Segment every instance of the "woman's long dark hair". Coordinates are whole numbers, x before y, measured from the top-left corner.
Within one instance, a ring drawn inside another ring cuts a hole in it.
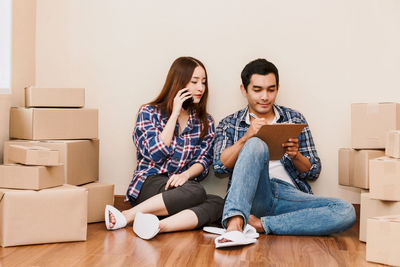
[[[206,110],[208,94],[208,84],[207,73],[205,68],[203,64],[198,60],[192,57],[178,57],[173,63],[170,68],[166,79],[163,87],[160,93],[156,98],[156,99],[147,104],[155,106],[161,109],[161,112],[166,114],[169,118],[171,114],[173,109],[173,102],[175,97],[179,90],[183,89],[189,83],[194,72],[195,68],[199,66],[203,68],[206,74],[205,90],[201,99],[198,104],[193,104],[191,108],[193,108],[196,112],[196,117],[200,120],[202,124],[200,138],[201,139],[207,134],[208,130],[208,115]]]

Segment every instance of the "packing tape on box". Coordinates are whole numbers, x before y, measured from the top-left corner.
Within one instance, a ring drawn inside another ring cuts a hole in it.
[[[350,185],[354,185],[355,183],[356,171],[357,171],[355,167],[355,161],[356,163],[355,156],[356,158],[356,153],[353,149],[353,151],[349,151],[348,162],[348,171],[349,183]]]
[[[372,219],[376,219],[380,221],[391,222],[400,222],[400,216],[386,216],[382,217],[375,217]]]
[[[367,105],[367,109],[366,113],[369,114],[378,114],[379,112],[379,103],[368,103]]]
[[[38,146],[31,146],[15,145],[10,145],[10,147],[21,148],[21,149],[30,150],[39,150],[46,151],[50,151],[52,150],[46,147]]]

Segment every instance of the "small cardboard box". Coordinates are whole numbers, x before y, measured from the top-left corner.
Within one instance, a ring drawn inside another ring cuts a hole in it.
[[[60,165],[59,151],[50,149],[45,147],[35,146],[30,147],[18,145],[10,145],[8,152],[8,161],[12,163],[18,163],[26,165],[52,166]]]
[[[351,138],[352,148],[359,149],[385,149],[386,135],[389,130],[400,130],[400,103],[357,103],[351,105]]]
[[[25,90],[25,106],[28,107],[84,107],[85,103],[85,88],[48,88],[26,87]]]
[[[384,156],[385,151],[381,150],[357,150],[346,148],[340,148],[338,155],[338,161],[339,184],[342,185],[351,186],[365,189],[369,189],[369,160],[379,157]]]
[[[371,198],[383,200],[396,201],[400,201],[400,160],[398,159],[386,157],[381,157],[371,160],[370,161],[370,173],[370,194]]]
[[[104,213],[106,205],[114,205],[114,184],[106,184],[97,182],[87,184],[80,186],[88,189],[88,223],[100,222],[104,221],[105,213]]]
[[[99,170],[99,140],[63,140],[41,141],[12,140],[14,141],[7,141],[4,143],[3,154],[4,164],[8,164],[11,163],[8,158],[8,153],[10,145],[36,146],[40,146],[59,151],[60,153],[60,162],[64,164],[65,172],[65,184],[79,185],[89,183],[98,180]]]
[[[387,215],[391,215],[400,214],[400,202],[396,201],[385,201],[374,199],[370,197],[369,193],[361,193],[360,217],[360,225],[359,240],[363,242],[367,242],[367,222],[368,218]]]
[[[47,167],[43,166],[34,166],[12,165],[0,165],[0,188],[27,189],[36,190],[53,187],[59,186],[64,183],[64,165]]]
[[[87,193],[86,189],[68,185],[64,185],[57,187],[38,191],[26,190],[22,190],[0,189],[0,243],[2,247],[35,244],[74,241],[81,241],[86,240],[87,228]]]
[[[393,215],[389,216],[385,216],[379,217],[369,218],[367,224],[367,232],[368,230],[366,249],[366,260],[369,261],[385,264],[392,266],[400,266],[400,215]]]
[[[26,139],[31,140],[67,139],[96,139],[98,136],[98,109],[88,109],[84,108],[80,109],[52,108],[26,108],[12,107],[10,113],[10,138]]]
[[[400,131],[396,130],[391,130],[393,131],[389,131],[387,135],[386,146],[385,148],[386,156],[392,157],[400,159]]]

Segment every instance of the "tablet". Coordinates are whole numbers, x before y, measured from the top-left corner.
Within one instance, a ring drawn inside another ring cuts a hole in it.
[[[268,145],[269,151],[270,160],[280,160],[285,153],[285,148],[282,147],[282,144],[287,142],[289,138],[297,138],[300,134],[302,130],[306,125],[306,124],[281,123],[283,124],[280,124],[263,125],[256,135],[256,136],[264,141]]]

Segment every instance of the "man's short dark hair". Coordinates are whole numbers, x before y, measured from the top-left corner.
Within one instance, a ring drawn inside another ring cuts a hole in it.
[[[242,83],[245,88],[246,92],[250,81],[252,74],[267,75],[271,73],[275,74],[276,82],[277,87],[279,84],[279,76],[277,67],[272,63],[268,61],[265,59],[256,59],[247,64],[242,71],[241,75]]]

